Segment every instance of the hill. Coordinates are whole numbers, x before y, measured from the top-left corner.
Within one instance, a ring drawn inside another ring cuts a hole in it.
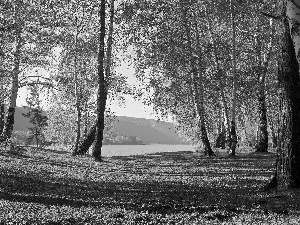
[[[136,136],[142,139],[144,143],[148,144],[152,143],[163,144],[182,144],[181,139],[175,129],[173,124],[168,122],[157,121],[153,119],[138,118],[118,116],[115,124],[116,132],[114,132],[118,135],[131,136]]]
[[[172,123],[166,122],[157,121],[153,119],[138,118],[128,117],[119,116],[114,124],[115,130],[114,134],[122,136],[133,136],[140,137],[144,143],[148,144],[152,143],[165,144],[182,144],[182,142]],[[22,107],[16,107],[14,131],[28,131],[28,126],[30,126],[29,120],[22,115],[22,113],[26,113],[26,109]]]

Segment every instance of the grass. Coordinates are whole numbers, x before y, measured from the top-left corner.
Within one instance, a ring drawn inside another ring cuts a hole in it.
[[[69,152],[43,149],[28,148],[18,152],[0,151],[0,224],[151,224],[300,224],[300,190],[263,192],[262,188],[268,181],[273,173],[275,154],[253,154],[248,148],[239,153],[237,157],[229,158],[220,150],[216,151],[219,157],[209,158],[193,152],[158,153],[145,155],[104,158],[104,162],[98,163],[88,156],[72,157]]]

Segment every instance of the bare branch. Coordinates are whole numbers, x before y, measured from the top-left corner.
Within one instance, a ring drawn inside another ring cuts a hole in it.
[[[274,15],[261,11],[261,15],[262,14],[267,17],[271,18],[275,20],[279,20],[281,16],[275,15]]]

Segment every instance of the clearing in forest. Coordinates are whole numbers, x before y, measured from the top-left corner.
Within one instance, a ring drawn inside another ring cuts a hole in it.
[[[286,192],[280,191],[265,192],[261,190],[273,174],[275,158],[275,153],[262,154],[239,153],[237,157],[229,158],[218,152],[218,157],[203,157],[197,153],[187,152],[158,153],[145,155],[104,158],[104,162],[98,163],[88,156],[72,157],[69,152],[46,149],[28,148],[19,153],[1,151],[0,158],[0,224],[7,224],[222,224],[300,224],[300,190]]]

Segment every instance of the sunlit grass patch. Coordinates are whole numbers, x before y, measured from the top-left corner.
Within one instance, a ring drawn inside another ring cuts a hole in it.
[[[273,173],[275,156],[271,154],[257,155],[240,152],[236,158],[216,157],[208,158],[192,152],[160,153],[141,156],[120,157],[104,158],[103,163],[97,163],[89,156],[83,156],[73,157],[70,152],[58,150],[50,150],[29,148],[22,155],[1,153],[0,158],[0,222],[20,224],[92,224],[259,224],[276,224],[276,222],[286,224],[295,224],[299,220],[300,204],[300,193],[296,191],[279,193],[266,193],[261,191],[263,186]]]

